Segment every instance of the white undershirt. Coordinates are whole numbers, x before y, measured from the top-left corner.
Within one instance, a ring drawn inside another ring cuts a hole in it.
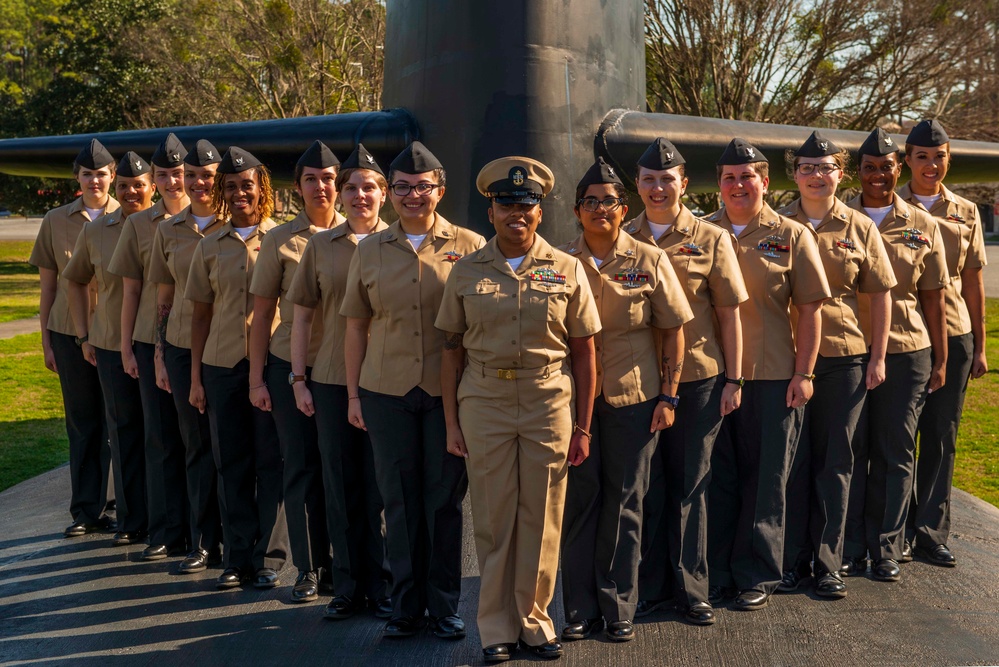
[[[604,260],[598,258],[594,256],[591,256],[591,258],[596,267],[599,268],[602,264]]]
[[[96,208],[84,207],[88,213],[92,221],[104,215],[105,208]]]
[[[214,215],[204,216],[191,215],[191,216],[195,223],[199,231],[204,231],[213,221],[215,217]]]
[[[365,238],[370,235],[369,233],[359,234],[355,233],[354,235],[357,240],[359,241],[364,239]]]
[[[421,235],[416,235],[406,234],[407,238],[411,244],[414,250],[418,250],[420,246],[425,238],[427,234],[425,233]]]
[[[657,241],[665,234],[669,232],[669,231],[673,224],[660,224],[647,221],[649,227],[654,239]]]
[[[732,227],[734,233],[737,237],[741,235],[741,233],[745,230],[748,225],[737,225],[733,224]]]
[[[920,202],[921,202],[926,209],[929,210],[941,199],[942,195],[938,194],[929,196],[925,196],[914,194],[915,198]]]
[[[526,255],[514,258],[506,258],[507,262],[513,271],[517,271],[526,257]]]
[[[814,219],[809,217],[808,220],[813,229],[817,227],[822,221],[822,219]]]
[[[232,228],[240,235],[244,242],[258,229],[258,225],[254,225],[247,227],[236,227]]]
[[[876,224],[879,228],[886,216],[890,213],[894,206],[892,204],[884,207],[876,207],[874,208],[864,207],[865,212]]]

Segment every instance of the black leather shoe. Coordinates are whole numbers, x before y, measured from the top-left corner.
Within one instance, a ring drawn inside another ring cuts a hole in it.
[[[166,545],[150,545],[144,549],[141,555],[141,559],[145,561],[153,561],[167,558],[168,552]]]
[[[315,572],[307,571],[301,571],[298,576],[292,590],[291,597],[292,601],[297,602],[309,602],[318,599],[318,578]]]
[[[926,560],[931,564],[946,567],[956,567],[956,558],[946,545],[941,544],[928,548],[919,547],[916,552],[922,558]]]
[[[641,618],[651,614],[665,607],[669,604],[670,600],[640,600],[637,604],[635,615],[636,618]]]
[[[776,590],[779,592],[792,592],[797,590],[803,582],[811,576],[811,572],[803,568],[794,568],[783,573],[782,580],[778,585]]]
[[[82,536],[92,532],[96,532],[104,529],[104,525],[99,522],[94,524],[90,524],[83,521],[76,521],[64,530],[64,536],[68,538]]]
[[[332,578],[332,574],[330,568],[321,568],[318,584],[318,590],[321,595],[333,595],[335,591]]]
[[[706,602],[699,602],[689,606],[683,620],[694,625],[710,625],[715,623],[715,616],[711,605]]]
[[[629,620],[620,620],[608,622],[605,632],[607,639],[613,642],[624,642],[633,640],[635,637],[635,631],[633,622]]]
[[[840,574],[836,573],[827,573],[820,576],[817,581],[815,589],[816,595],[828,598],[842,598],[847,596],[846,584],[844,583]]]
[[[120,531],[115,533],[112,539],[112,544],[115,546],[124,546],[138,543],[144,540],[146,536],[146,531],[134,531],[128,532],[124,531]]]
[[[260,589],[266,589],[275,587],[280,583],[277,572],[270,568],[259,568],[256,571],[253,581],[253,587]]]
[[[753,611],[765,608],[768,604],[769,596],[767,593],[754,589],[750,589],[741,592],[736,599],[734,603],[734,608],[741,611]]]
[[[488,663],[502,662],[510,660],[512,654],[517,647],[517,643],[502,643],[487,646],[483,648],[484,661]]]
[[[102,525],[102,529],[106,532],[112,533],[117,532],[118,528],[117,520],[107,516],[102,516],[100,520]]]
[[[196,549],[188,553],[178,566],[178,572],[182,574],[190,574],[202,571],[208,568],[208,560],[209,556],[208,552],[202,549]]]
[[[556,639],[539,645],[524,645],[528,650],[537,657],[548,660],[558,659],[563,655],[562,646]]]
[[[855,557],[845,556],[839,572],[843,576],[861,576],[866,573],[868,566],[868,559],[865,557]]]
[[[563,641],[572,641],[581,640],[600,630],[603,626],[603,621],[600,617],[593,619],[587,619],[570,623],[565,626],[560,634]]]
[[[426,621],[422,618],[410,617],[399,618],[391,619],[385,626],[383,632],[383,636],[390,638],[406,638],[416,635],[424,626]]]
[[[913,549],[912,544],[909,540],[905,540],[903,545],[903,549],[900,557],[898,561],[900,563],[907,563],[913,561]]]
[[[709,596],[708,600],[711,605],[716,606],[728,600],[734,599],[737,596],[738,592],[735,588],[722,586],[711,586],[709,589]]]
[[[898,563],[892,559],[881,559],[872,567],[872,575],[877,580],[887,582],[896,582],[900,580],[900,569]]]
[[[437,637],[443,639],[463,639],[466,635],[466,630],[465,625],[461,617],[456,614],[452,614],[444,617],[435,617],[431,616],[429,620],[429,626],[433,634]]]
[[[349,597],[345,595],[337,595],[327,604],[324,614],[324,618],[331,620],[343,620],[352,617],[357,609],[356,603]]]
[[[246,582],[248,578],[239,568],[229,567],[224,570],[222,574],[218,577],[216,585],[217,589],[229,589],[237,587]]]
[[[394,608],[390,597],[384,597],[369,603],[373,611],[376,618],[386,620],[391,619],[394,613]]]

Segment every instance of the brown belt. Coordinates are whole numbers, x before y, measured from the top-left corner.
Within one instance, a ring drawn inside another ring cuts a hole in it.
[[[521,368],[512,369],[490,368],[484,366],[476,362],[469,360],[468,364],[469,368],[485,377],[493,377],[504,380],[511,380],[542,377],[540,378],[547,378],[551,375],[552,371],[560,369],[563,365],[563,361],[559,361],[542,367],[525,369]]]

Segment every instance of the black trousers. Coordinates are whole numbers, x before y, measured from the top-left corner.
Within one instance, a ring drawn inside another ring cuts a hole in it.
[[[461,580],[462,502],[469,485],[464,461],[446,452],[446,430],[441,399],[415,387],[404,396],[391,396],[361,389],[359,393],[366,426],[371,439],[378,485],[385,507],[387,553],[392,579],[391,595],[395,617],[422,616],[425,610],[437,618],[457,613]]]
[[[801,432],[803,408],[787,408],[786,403],[787,380],[753,380],[744,384],[741,408],[724,418],[711,460],[712,477],[709,489],[709,570],[711,585],[734,586],[741,590],[753,589],[772,594],[781,580],[782,571],[785,507],[785,490],[791,461]]]
[[[942,388],[928,395],[918,423],[918,458],[916,462],[914,488],[909,515],[908,537],[921,547],[929,548],[947,543],[950,527],[950,505],[958,429],[961,420],[971,368],[974,342],[972,333],[948,337],[948,358],[946,366],[946,383]]]
[[[280,571],[288,555],[287,532],[282,500],[283,468],[272,416],[255,408],[249,401],[249,362],[244,359],[231,369],[204,364],[202,369],[212,436],[213,452],[219,475],[218,482],[224,545],[223,559],[225,567],[234,567],[249,571],[265,567]]]
[[[814,558],[816,573],[821,574],[838,571],[843,561],[844,537],[848,499],[854,464],[853,444],[866,397],[865,369],[869,358],[866,354],[842,357],[818,357],[815,367],[814,393],[805,410],[803,431],[792,464],[786,495],[786,512],[783,568],[809,572]]]
[[[119,530],[125,532],[139,532],[148,530],[148,511],[146,497],[144,430],[143,413],[138,382],[124,372],[120,351],[95,348],[98,373],[104,401],[110,444],[116,495],[116,509]]]
[[[868,394],[854,444],[855,463],[849,502],[844,554],[850,557],[861,557],[868,553],[876,560],[889,558],[899,560],[903,548],[905,523],[911,495],[916,427],[926,397],[931,368],[930,349],[886,355],[886,381]]]
[[[139,387],[143,413],[145,440],[146,489],[149,520],[149,544],[154,545],[165,545],[172,551],[187,551],[189,530],[189,513],[185,466],[185,451],[179,428],[176,410],[171,395],[157,387],[155,375],[155,345],[133,341],[133,349],[139,369]]]
[[[384,507],[377,483],[373,450],[368,433],[351,425],[347,419],[348,396],[346,386],[309,382],[316,411],[315,415],[325,494],[327,529],[332,546],[332,579],[336,594],[345,595],[357,601],[363,596],[374,601],[386,597],[391,576],[386,556]]]
[[[218,475],[213,457],[209,417],[190,405],[189,399],[191,380],[191,354],[189,349],[173,346],[166,342],[164,349],[164,358],[178,420],[178,425],[185,449],[185,473],[189,512],[190,545],[194,549],[198,548],[211,552],[218,549],[222,538],[217,481]]]
[[[613,407],[601,395],[595,399],[589,456],[580,466],[569,468],[562,533],[562,588],[566,619],[570,623],[603,616],[609,622],[633,619],[639,598],[638,569],[641,557],[642,511],[658,435],[649,431],[658,398],[629,406]]]
[[[56,363],[62,392],[67,434],[69,442],[71,490],[70,511],[73,520],[93,524],[98,521],[105,506],[111,457],[105,418],[105,409],[98,371],[85,360],[81,351],[71,336],[50,331],[51,346]]]
[[[269,353],[265,374],[272,403],[272,416],[276,426],[284,465],[284,504],[292,559],[299,571],[312,571],[330,565],[330,543],[326,528],[325,503],[316,421],[298,410],[292,386],[288,382],[292,364]]]

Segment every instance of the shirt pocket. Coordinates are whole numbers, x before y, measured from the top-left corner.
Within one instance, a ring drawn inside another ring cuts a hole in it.
[[[483,280],[473,284],[466,288],[462,294],[466,315],[469,323],[476,322],[493,322],[497,320],[501,304],[501,284],[487,280]]]
[[[860,268],[864,258],[861,248],[845,248],[834,243],[826,250],[823,264],[833,296],[857,291]]]
[[[568,296],[566,284],[547,283],[538,281],[531,281],[528,292],[529,296],[528,312],[531,319],[539,321],[561,321],[565,319]]]

